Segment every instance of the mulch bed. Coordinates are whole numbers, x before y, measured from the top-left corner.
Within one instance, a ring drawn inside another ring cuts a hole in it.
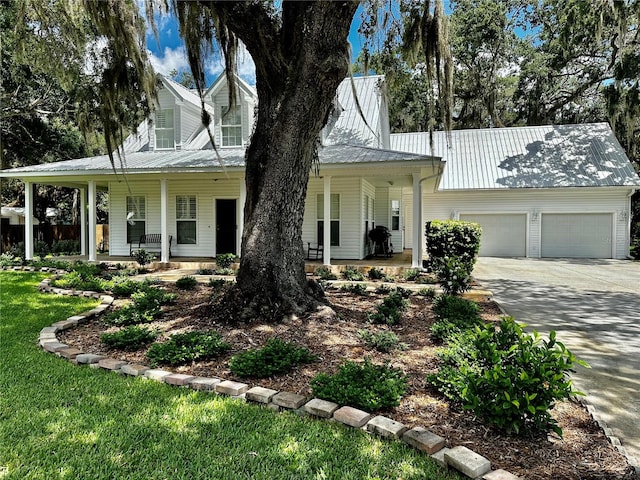
[[[216,328],[233,347],[223,358],[171,368],[174,372],[209,377],[217,377],[311,396],[310,380],[319,372],[335,373],[346,359],[360,361],[367,356],[375,363],[387,362],[405,372],[409,379],[409,391],[398,407],[381,413],[410,426],[422,426],[445,438],[449,447],[464,445],[490,459],[493,467],[507,470],[525,479],[633,479],[632,470],[624,458],[609,442],[603,432],[592,419],[582,404],[572,401],[560,402],[554,410],[554,416],[563,430],[563,438],[554,435],[532,438],[503,434],[475,418],[473,414],[454,407],[426,382],[425,375],[437,369],[436,346],[430,339],[429,330],[434,318],[431,308],[431,300],[416,296],[410,297],[410,308],[403,314],[401,325],[390,327],[368,324],[367,315],[385,296],[376,294],[361,296],[330,289],[326,294],[337,316],[329,317],[320,312],[305,318],[294,318],[278,324],[256,322],[250,325],[231,325],[222,318],[212,317],[211,298],[213,289],[200,284],[194,291],[179,291],[177,304],[168,307],[161,320],[147,325],[163,332],[157,341],[164,341],[173,333]],[[228,360],[235,354],[244,350],[261,346],[273,336],[305,346],[321,358],[319,362],[300,367],[288,374],[266,379],[249,379],[236,377],[228,368]],[[115,358],[147,364],[146,349],[133,352],[107,349],[99,340],[103,332],[118,330],[98,320],[61,333],[61,340],[88,353],[106,353]],[[357,335],[357,331],[364,328],[375,330],[392,329],[408,346],[407,350],[382,353],[366,347]],[[482,302],[483,318],[489,321],[496,321],[502,313],[494,302]],[[172,284],[165,284],[166,289],[176,291]]]

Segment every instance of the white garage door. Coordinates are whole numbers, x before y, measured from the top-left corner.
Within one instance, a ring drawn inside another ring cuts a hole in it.
[[[541,251],[542,257],[591,258],[612,258],[612,214],[542,214]]]
[[[526,214],[460,214],[460,220],[475,222],[480,224],[482,228],[481,244],[479,254],[481,256],[506,257],[526,257]]]

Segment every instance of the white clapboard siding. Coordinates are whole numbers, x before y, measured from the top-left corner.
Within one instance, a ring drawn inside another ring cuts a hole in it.
[[[365,228],[365,223],[368,223],[369,229],[371,229],[374,216],[374,212],[369,210],[374,210],[376,190],[374,186],[369,182],[363,179],[361,181],[361,196],[360,231],[360,244],[361,258],[368,255],[367,246],[367,238],[368,232]]]
[[[194,108],[190,108],[185,105],[185,106],[181,108],[180,121],[181,138],[180,143],[186,142],[194,133],[200,129],[202,124],[201,119],[201,111]]]

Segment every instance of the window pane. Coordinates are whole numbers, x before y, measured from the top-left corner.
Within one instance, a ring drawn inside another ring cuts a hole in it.
[[[398,200],[392,200],[391,205],[391,209],[392,215],[399,215],[400,211],[400,201]]]
[[[241,113],[241,109],[239,105],[237,105],[232,108],[224,107],[222,109],[223,113],[222,118],[222,125],[235,125],[233,126],[241,125],[242,119]]]
[[[176,219],[196,219],[196,196],[176,196]]]
[[[156,128],[167,129],[167,128],[172,129],[174,128],[174,114],[173,109],[164,109],[156,111]]]
[[[142,235],[145,234],[145,226],[146,222],[138,220],[131,224],[128,220],[127,225],[127,243],[137,243]]]
[[[242,126],[222,126],[222,146],[242,146]]]
[[[339,246],[340,244],[340,222],[338,221],[331,221],[331,230],[330,234],[331,240],[331,246]]]
[[[196,221],[177,221],[177,244],[196,244]]]
[[[331,204],[330,206],[331,210],[331,219],[336,220],[340,219],[340,194],[331,194],[330,200]],[[317,219],[324,219],[324,194],[318,194],[317,199]]]
[[[399,230],[400,228],[399,221],[399,217],[397,216],[393,216],[392,219],[392,230]]]
[[[127,196],[126,199],[127,219],[145,219],[146,214],[145,201],[145,196]]]
[[[161,149],[165,149],[174,148],[175,144],[174,143],[174,129],[168,129],[162,130],[156,129],[156,148]]]

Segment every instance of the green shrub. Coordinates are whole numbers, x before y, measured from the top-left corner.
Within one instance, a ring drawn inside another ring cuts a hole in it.
[[[337,280],[338,277],[331,271],[331,269],[325,266],[321,266],[316,269],[315,274],[322,280]]]
[[[199,275],[212,275],[215,273],[214,269],[206,268],[201,268],[196,270],[196,274]]]
[[[137,309],[142,311],[147,310],[154,310],[159,309],[160,306],[172,304],[177,300],[177,294],[167,292],[157,287],[148,285],[144,285],[141,290],[131,295],[134,305]]]
[[[435,299],[437,294],[436,289],[433,287],[426,287],[428,288],[423,288],[418,291],[417,294],[426,298],[431,299]]]
[[[365,359],[364,363],[360,364],[349,361],[344,363],[336,374],[331,376],[324,373],[317,374],[310,382],[315,397],[335,402],[341,405],[346,405],[370,411],[374,411],[399,405],[402,396],[406,393],[408,386],[406,377],[400,370],[392,368],[388,364],[382,365],[373,365],[369,359]]]
[[[402,350],[406,349],[407,345],[401,342],[395,333],[388,331],[383,331],[375,332],[363,329],[357,332],[358,337],[369,347],[384,353],[390,352],[397,349]]]
[[[234,374],[243,377],[252,377],[263,378],[285,373],[290,372],[296,365],[310,363],[317,361],[318,357],[314,355],[306,348],[297,346],[294,342],[286,342],[277,338],[272,338],[267,341],[264,347],[257,349],[248,350],[232,357],[229,363],[229,367]]]
[[[36,240],[34,243],[34,254],[40,257],[44,257],[49,254],[51,253],[49,246],[47,243],[41,240]]]
[[[368,294],[367,290],[367,286],[364,284],[359,284],[353,283],[351,284],[345,284],[341,286],[341,290],[362,296],[366,296]]]
[[[114,295],[121,296],[129,297],[133,294],[143,290],[148,283],[144,282],[137,281],[130,278],[122,275],[117,276],[113,277],[112,282],[113,285],[110,290]]]
[[[166,343],[155,343],[149,349],[146,355],[150,361],[152,366],[163,365],[178,366],[193,361],[204,360],[217,357],[227,351],[231,347],[228,343],[222,340],[222,336],[217,332],[212,330],[205,332],[197,332],[197,331],[173,335]]]
[[[7,253],[0,254],[0,266],[4,266],[6,267],[20,265],[22,264],[22,258],[19,257],[7,252]]]
[[[380,294],[387,294],[391,292],[391,287],[387,285],[383,284],[382,284],[375,289],[375,293]]]
[[[404,296],[405,289],[398,289],[387,296],[380,305],[377,306],[376,312],[370,313],[368,318],[371,323],[380,324],[395,325],[399,323],[401,318],[402,313],[406,310],[408,303]]]
[[[87,291],[102,292],[106,290],[106,282],[100,278],[92,276],[86,276],[76,270],[63,275],[60,278],[52,280],[51,285],[55,287],[67,289],[73,289]]]
[[[409,269],[404,272],[403,276],[405,280],[410,281],[416,281],[420,279],[420,270],[418,269]]]
[[[114,348],[131,351],[136,350],[154,341],[157,337],[158,333],[145,327],[135,325],[126,327],[114,333],[106,333],[101,336],[101,341],[109,347]]]
[[[438,271],[438,264],[446,258],[456,258],[460,260],[470,274],[472,270],[476,260],[480,245],[481,232],[482,232],[480,225],[476,223],[451,220],[440,221],[439,219],[426,223],[426,252],[429,258],[428,265],[432,271]]]
[[[177,288],[181,289],[182,290],[192,290],[196,287],[197,283],[197,280],[192,276],[183,276],[176,280],[175,284]]]
[[[224,289],[233,284],[233,282],[229,280],[221,279],[217,279],[211,278],[208,283],[208,286],[214,289],[219,290]]]
[[[134,257],[136,261],[141,267],[145,267],[146,265],[150,263],[154,260],[155,256],[152,252],[149,252],[144,249],[139,249],[136,253],[135,251]]]
[[[372,267],[368,272],[368,278],[371,280],[387,280],[387,276],[382,269],[376,268],[377,267]]]
[[[217,255],[215,259],[217,267],[221,269],[230,269],[235,261],[235,255],[231,253],[221,254]]]
[[[640,238],[635,238],[632,242],[631,244],[630,251],[631,256],[636,260],[640,260]]]
[[[468,270],[467,268],[460,259],[452,257],[453,258],[447,258],[440,262],[437,269],[436,274],[441,287],[446,294],[451,295],[459,295],[469,289],[471,280],[471,270]]]
[[[433,311],[438,319],[431,327],[431,334],[434,339],[442,341],[447,341],[454,335],[466,330],[472,329],[476,326],[482,326],[483,322],[480,316],[480,308],[477,303],[460,297],[445,294],[436,297],[433,303]]]
[[[342,278],[348,281],[364,281],[364,276],[356,267],[348,266],[341,272]]]
[[[140,324],[153,322],[160,313],[160,309],[154,310],[148,310],[146,311],[137,309],[133,304],[126,305],[115,311],[111,312],[104,317],[105,323],[117,326],[123,326]]]
[[[530,336],[510,317],[505,317],[498,326],[488,324],[454,337],[450,347],[441,354],[443,364],[438,373],[429,377],[430,381],[452,400],[459,402],[489,423],[508,432],[547,432],[552,430],[561,435],[562,431],[550,413],[556,401],[568,398],[581,393],[574,390],[568,375],[575,363],[587,365],[575,357],[563,344],[556,341],[555,332],[551,332],[548,341],[543,339],[535,332]]]

